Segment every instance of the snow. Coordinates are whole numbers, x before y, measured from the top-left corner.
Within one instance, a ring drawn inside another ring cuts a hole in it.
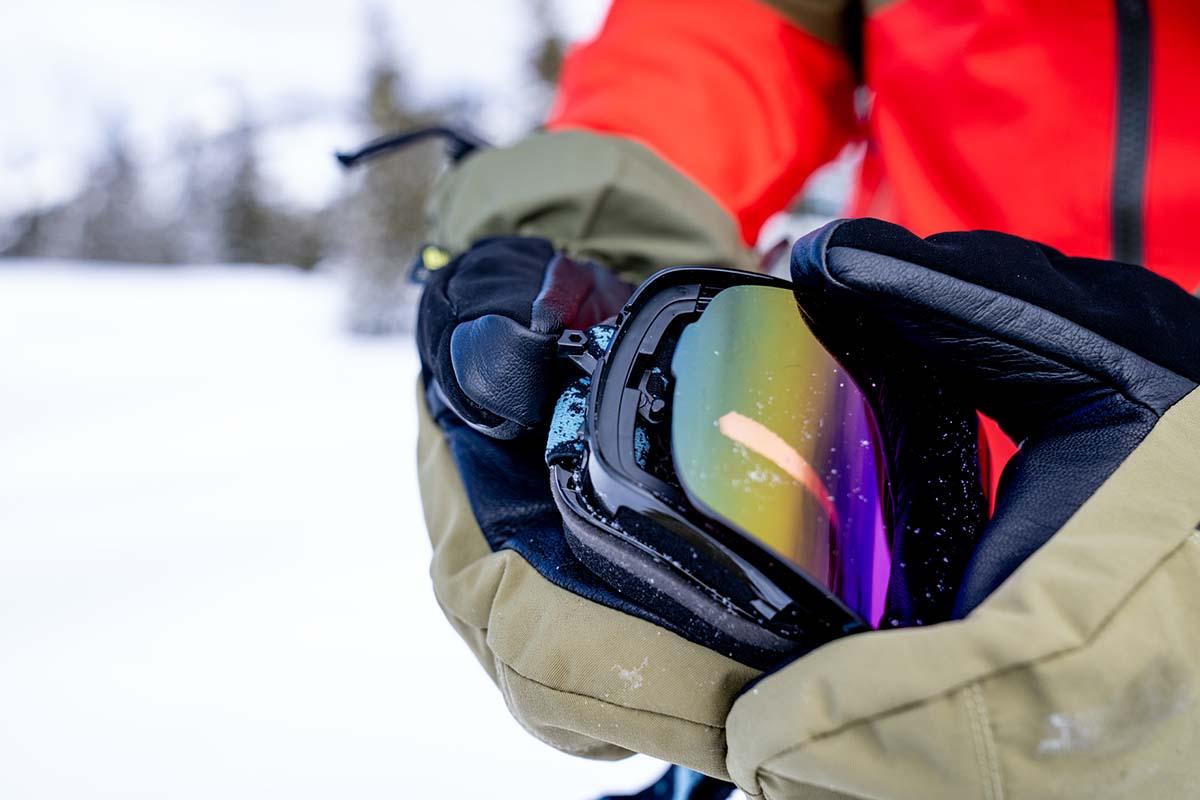
[[[557,753],[525,734],[509,716],[499,694],[440,615],[427,578],[428,555],[414,473],[414,351],[407,340],[364,341],[345,337],[337,326],[341,288],[333,277],[266,268],[224,267],[176,269],[19,263],[0,262],[0,778],[0,797],[332,798],[465,797],[585,798],[647,784],[662,766],[644,757],[615,763],[588,762]]]

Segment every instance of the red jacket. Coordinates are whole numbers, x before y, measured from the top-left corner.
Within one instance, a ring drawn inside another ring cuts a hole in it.
[[[1006,231],[1048,243],[1070,254],[1141,262],[1192,290],[1200,283],[1200,259],[1195,256],[1191,221],[1200,209],[1200,11],[1194,3],[1145,0],[870,0],[865,22],[846,23],[846,1],[780,0],[773,8],[756,0],[615,0],[600,36],[570,54],[549,126],[620,134],[642,142],[698,183],[737,219],[746,242],[753,242],[766,218],[787,205],[813,170],[830,159],[850,140],[865,139],[868,149],[850,214],[884,217],[926,235],[942,230],[986,228]],[[862,82],[871,90],[864,112],[855,114],[855,70],[847,50],[861,51]]]
[[[1200,283],[1193,222],[1200,216],[1200,8],[1191,3],[1153,0],[868,0],[865,14],[844,0],[614,0],[600,36],[569,55],[549,129],[575,128],[630,137],[649,147],[707,191],[738,221],[745,242],[753,244],[765,219],[788,205],[812,171],[831,159],[851,140],[866,140],[866,153],[849,214],[887,218],[925,236],[943,230],[996,229],[1043,241],[1069,254],[1141,263],[1193,291]],[[984,420],[992,486],[1014,447],[990,420]]]

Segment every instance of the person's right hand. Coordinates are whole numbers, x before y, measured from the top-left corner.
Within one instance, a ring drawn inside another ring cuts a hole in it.
[[[434,271],[419,303],[418,346],[427,383],[432,378],[443,401],[472,428],[497,439],[512,439],[544,422],[556,396],[553,375],[558,335],[566,328],[586,328],[618,313],[633,288],[598,263],[571,260],[544,238],[514,237],[485,238],[441,269]]]
[[[964,616],[981,603],[1068,520],[1138,445],[1163,414],[1200,381],[1200,302],[1172,283],[1139,266],[1066,256],[1036,242],[989,231],[943,233],[923,240],[897,225],[863,219],[834,222],[799,241],[793,251],[792,272],[797,298],[814,331],[853,374],[892,392],[883,398],[920,422],[920,410],[903,399],[913,394],[925,405],[929,385],[937,387],[943,408],[977,408],[995,419],[1022,448],[1004,472],[994,517],[977,541],[965,539],[970,557],[964,574],[949,576],[946,588],[958,592],[951,616]],[[898,499],[902,519],[906,502],[934,498],[933,517],[954,518],[954,502],[937,511],[938,488],[911,487]],[[902,530],[917,553],[941,553],[926,531],[923,538]]]

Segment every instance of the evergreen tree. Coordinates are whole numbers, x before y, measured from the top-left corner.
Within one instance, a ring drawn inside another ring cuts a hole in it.
[[[222,144],[228,155],[228,172],[220,210],[220,228],[223,240],[223,257],[225,261],[240,263],[270,263],[272,259],[272,226],[271,213],[262,196],[261,178],[256,147],[256,130],[248,115],[244,113],[240,124],[225,137]]]
[[[421,243],[424,226],[424,209],[441,161],[441,151],[436,143],[428,143],[376,160],[363,168],[357,189],[346,208],[353,222],[346,250],[351,269],[350,328],[359,333],[384,334],[410,329],[417,291],[407,281],[408,268]],[[369,61],[366,73],[365,111],[369,138],[436,123],[441,115],[420,106],[412,98],[395,54],[387,17],[380,8],[370,8],[366,17]]]
[[[125,262],[166,263],[178,260],[173,227],[146,200],[140,165],[121,122],[114,118],[104,128],[103,148],[87,169],[80,190],[73,198],[53,206],[34,209],[17,217],[16,226],[19,233],[3,250],[3,255]]]
[[[542,88],[549,94],[553,92],[560,78],[566,51],[566,42],[557,20],[552,0],[528,0],[529,11],[533,21],[537,40],[530,54],[529,63],[532,73]]]
[[[187,263],[219,263],[225,254],[226,238],[222,229],[224,189],[213,147],[193,131],[187,130],[178,138],[177,148],[181,186],[174,227],[180,260]]]
[[[130,262],[157,262],[168,260],[168,244],[155,217],[149,214],[144,198],[139,168],[122,124],[114,121],[107,126],[104,150],[89,172],[83,191],[77,199],[63,208],[56,223],[58,228],[51,249],[64,248],[62,255],[90,260]],[[70,235],[75,219],[79,219],[77,238]]]
[[[41,255],[45,246],[45,232],[51,211],[38,209],[20,214],[11,219],[5,220],[3,234],[0,238],[0,257],[10,257],[27,258]]]

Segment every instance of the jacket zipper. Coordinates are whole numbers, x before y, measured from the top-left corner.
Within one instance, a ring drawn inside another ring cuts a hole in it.
[[[1115,0],[1117,31],[1117,119],[1112,191],[1112,244],[1113,258],[1118,261],[1141,264],[1144,257],[1144,206],[1150,91],[1150,17],[1148,0]]]

